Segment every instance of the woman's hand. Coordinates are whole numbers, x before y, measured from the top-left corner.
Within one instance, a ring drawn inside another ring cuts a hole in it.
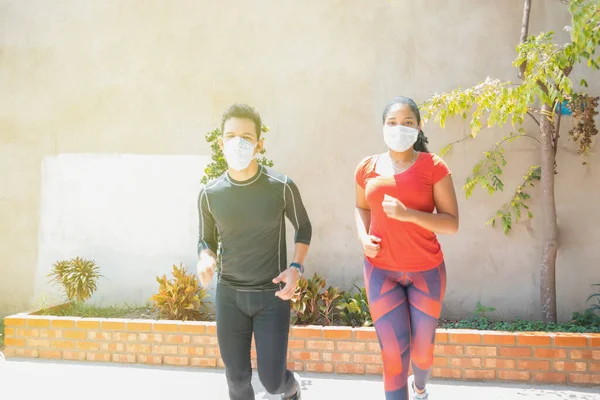
[[[381,247],[380,245],[381,239],[372,235],[368,235],[361,240],[365,256],[371,258],[375,258],[379,252]]]
[[[383,210],[388,218],[392,218],[401,221],[407,222],[411,220],[412,216],[412,210],[408,209],[402,202],[397,199],[386,194],[382,203]]]

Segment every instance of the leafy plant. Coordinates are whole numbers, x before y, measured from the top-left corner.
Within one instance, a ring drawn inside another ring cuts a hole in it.
[[[524,0],[524,10],[521,36],[513,66],[518,68],[520,83],[489,78],[476,86],[466,89],[459,88],[448,93],[436,94],[423,105],[424,120],[433,119],[444,128],[447,118],[459,116],[465,121],[470,114],[470,132],[468,136],[445,147],[441,153],[448,153],[457,142],[474,139],[486,127],[502,127],[510,123],[514,131],[502,139],[489,151],[484,153],[483,158],[473,169],[463,188],[468,198],[476,186],[480,186],[491,194],[505,190],[502,175],[506,161],[504,157],[504,144],[523,139],[532,140],[539,144],[541,159],[540,164],[531,166],[508,203],[503,206],[488,223],[495,227],[499,221],[506,235],[513,229],[513,222],[518,221],[525,209],[529,218],[533,217],[526,202],[530,197],[526,190],[539,181],[543,198],[542,204],[543,226],[540,291],[543,321],[548,322],[557,322],[555,277],[556,257],[559,244],[554,180],[557,173],[556,157],[564,104],[568,105],[577,123],[569,133],[570,139],[579,145],[579,154],[585,158],[589,151],[593,138],[598,132],[594,119],[599,99],[576,91],[570,75],[574,67],[583,62],[593,69],[600,69],[600,56],[595,52],[600,43],[600,0],[572,0],[567,3],[572,18],[570,27],[571,41],[565,44],[554,43],[554,32],[545,32],[533,37],[528,36],[531,0]],[[526,118],[530,118],[537,126],[538,136],[528,132],[523,127]],[[587,82],[581,80],[580,86],[587,87]]]
[[[180,263],[180,266],[174,265],[172,271],[173,279],[167,279],[166,275],[155,278],[160,285],[158,293],[153,295],[150,299],[155,309],[161,317],[172,320],[181,320],[183,321],[200,319],[203,313],[206,309],[207,303],[205,300],[208,296],[207,291],[199,286],[197,278],[195,274],[188,274],[184,267]]]
[[[474,311],[474,315],[476,319],[487,319],[487,318],[486,314],[489,312],[493,312],[497,310],[496,309],[492,307],[487,307],[482,304],[478,301],[476,310]]]
[[[337,307],[341,311],[340,314],[343,324],[354,327],[360,326],[367,327],[372,326],[373,324],[368,303],[368,299],[366,291],[366,288],[353,285],[359,292],[353,295],[349,292],[345,292],[342,299],[339,303]]]
[[[323,322],[323,325],[328,326],[334,324],[336,318],[338,313],[338,310],[336,306],[337,302],[343,297],[343,293],[337,287],[329,286],[321,295],[321,299],[319,308],[319,312]]]
[[[97,280],[103,276],[99,274],[99,269],[93,260],[88,260],[77,257],[70,260],[62,260],[55,263],[51,272],[48,276],[54,278],[50,281],[62,285],[64,291],[70,302],[84,302],[88,300],[97,289]]]
[[[292,324],[305,325],[313,325],[319,322],[321,315],[322,295],[321,291],[326,287],[326,280],[316,272],[311,279],[301,278],[298,282],[298,286],[295,295],[291,300],[293,313],[292,320]]]
[[[597,304],[592,304],[589,308],[590,311],[599,313],[600,315],[600,291],[589,296],[586,302],[588,302],[593,299],[597,300]],[[595,286],[600,287],[600,284],[594,284],[591,286]]]

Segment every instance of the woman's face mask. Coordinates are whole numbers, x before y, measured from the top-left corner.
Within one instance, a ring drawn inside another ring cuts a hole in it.
[[[246,140],[240,137],[234,137],[224,141],[223,148],[223,152],[229,167],[237,171],[241,171],[249,167],[250,164],[255,157],[255,152],[256,144],[253,144]]]
[[[404,152],[410,149],[414,145],[417,140],[419,131],[417,129],[408,127],[401,125],[384,125],[383,130],[384,141],[391,150],[398,152]]]

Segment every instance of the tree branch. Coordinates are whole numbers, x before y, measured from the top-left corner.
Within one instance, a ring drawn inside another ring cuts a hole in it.
[[[540,125],[540,123],[530,111],[527,111],[527,113],[535,122],[539,127]]]
[[[531,0],[524,0],[524,6],[522,22],[520,41],[521,45],[525,43],[527,39],[528,35],[529,21],[530,18]],[[524,62],[520,65],[519,78],[523,79],[527,64],[528,63]]]

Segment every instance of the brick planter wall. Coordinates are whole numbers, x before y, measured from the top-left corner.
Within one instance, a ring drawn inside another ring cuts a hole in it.
[[[103,319],[40,316],[20,314],[5,319],[5,357],[15,357],[148,364],[222,368],[217,342],[215,323],[209,322],[191,322]],[[464,330],[438,330],[436,337],[435,358],[432,377],[459,380],[488,380],[570,384],[575,385],[600,385],[600,334],[519,333]],[[292,327],[289,344],[289,366],[296,371],[335,373],[340,374],[382,374],[382,361],[376,336],[373,328],[316,327]],[[255,353],[253,349],[253,364],[255,367]]]

